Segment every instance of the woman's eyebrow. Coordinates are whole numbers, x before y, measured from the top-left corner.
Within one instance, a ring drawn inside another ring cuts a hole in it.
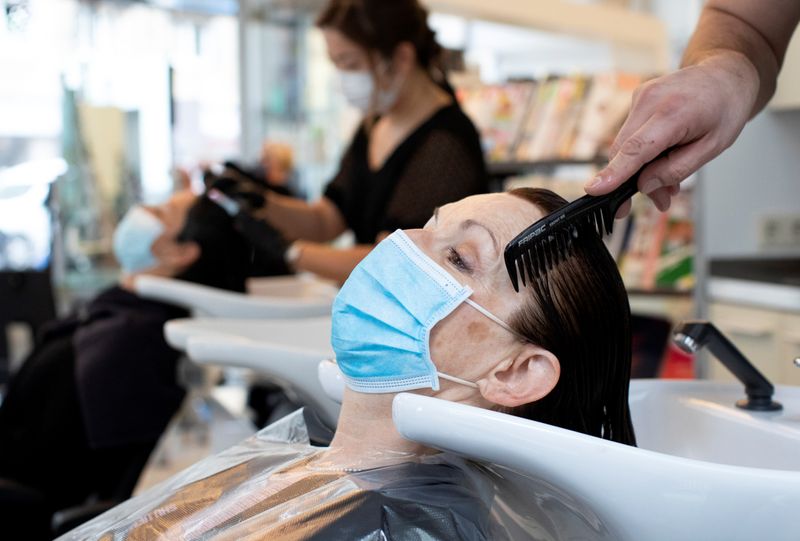
[[[353,52],[346,52],[339,53],[333,56],[332,61],[335,63],[343,63],[352,62],[356,58]]]
[[[475,220],[471,219],[466,219],[460,226],[463,231],[472,227],[478,227],[484,229],[490,236],[493,242],[494,248],[498,256],[500,252],[499,247],[499,243],[494,233],[485,225]]]

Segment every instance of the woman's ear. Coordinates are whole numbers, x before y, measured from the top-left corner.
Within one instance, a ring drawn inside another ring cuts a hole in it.
[[[201,249],[198,243],[191,241],[179,243],[179,248],[176,254],[176,261],[178,265],[184,269],[195,263],[199,258],[201,254]]]
[[[184,242],[169,241],[171,242],[154,243],[152,250],[154,254],[161,264],[175,274],[182,272],[197,261],[201,254],[201,249],[198,243],[192,241]]]
[[[560,365],[556,356],[549,351],[532,344],[526,344],[520,352],[514,357],[500,362],[479,385],[482,395],[488,400],[501,406],[514,407],[539,400],[549,394],[558,382],[560,375]]]
[[[416,66],[417,60],[416,50],[413,44],[409,42],[401,42],[396,47],[393,53],[392,64],[394,76],[395,74],[400,73],[405,76]]]

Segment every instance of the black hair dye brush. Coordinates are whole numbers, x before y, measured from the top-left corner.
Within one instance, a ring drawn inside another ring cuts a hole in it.
[[[610,193],[599,196],[586,195],[562,207],[534,223],[508,243],[504,251],[505,265],[515,290],[519,292],[519,281],[524,286],[551,270],[554,266],[568,257],[573,244],[579,236],[590,234],[611,234],[616,213],[621,205],[638,191],[637,182],[643,168]]]

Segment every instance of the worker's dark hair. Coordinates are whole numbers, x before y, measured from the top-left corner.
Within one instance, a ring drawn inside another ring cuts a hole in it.
[[[521,290],[528,298],[522,307],[509,320],[511,327],[531,341],[553,353],[560,362],[560,378],[554,389],[543,399],[507,410],[508,413],[630,445],[636,445],[628,401],[632,351],[632,342],[628,296],[615,262],[599,236],[588,234],[575,240],[568,258]],[[566,204],[565,200],[549,190],[528,188],[511,190],[511,195],[525,199],[547,214]]]
[[[435,33],[428,24],[428,11],[416,0],[330,0],[316,20],[317,27],[335,29],[366,50],[378,52],[381,56],[388,59],[392,58],[396,48],[401,43],[407,42],[414,46],[418,64],[429,72],[432,78],[446,90],[452,93],[452,89],[446,79],[442,61],[443,49],[435,37]]]

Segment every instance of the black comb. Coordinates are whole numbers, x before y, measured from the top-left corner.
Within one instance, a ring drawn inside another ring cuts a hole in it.
[[[538,278],[568,257],[572,244],[578,236],[588,234],[598,234],[602,236],[611,233],[615,216],[621,205],[638,191],[637,185],[641,168],[637,173],[613,191],[607,194],[599,196],[586,195],[562,207],[534,223],[507,244],[504,251],[505,265],[515,290],[519,292],[519,280],[524,286]]]

